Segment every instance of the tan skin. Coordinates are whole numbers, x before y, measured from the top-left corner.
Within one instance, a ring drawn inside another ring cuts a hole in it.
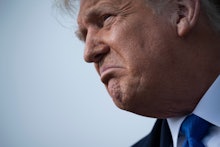
[[[213,37],[212,31],[204,25],[196,25],[199,17],[199,13],[195,13],[194,17],[187,17],[190,13],[186,13],[187,22],[173,12],[174,9],[167,10],[161,15],[157,15],[150,6],[146,5],[145,0],[81,0],[80,5],[80,10],[78,18],[79,30],[79,38],[85,42],[84,58],[86,62],[93,62],[102,82],[104,83],[115,104],[120,108],[138,114],[151,117],[164,118],[184,115],[190,113],[194,108],[204,93],[215,79],[219,73],[220,66],[216,64],[216,60],[220,60],[219,46],[213,47],[213,51],[207,51],[206,47],[210,46],[205,36],[209,35],[212,36],[212,41],[219,41],[219,37]],[[203,42],[208,45],[198,44],[198,40]],[[204,33],[200,33],[200,29],[204,29]],[[200,21],[206,20],[201,17]]]

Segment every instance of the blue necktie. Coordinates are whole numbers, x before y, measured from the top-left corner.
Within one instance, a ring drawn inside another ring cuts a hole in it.
[[[210,123],[203,119],[193,114],[189,116],[183,121],[183,122],[180,129],[180,133],[181,133],[185,136],[185,140],[183,144],[183,147],[205,147],[203,143],[202,144],[202,140],[204,137],[208,132],[208,130],[211,125]]]

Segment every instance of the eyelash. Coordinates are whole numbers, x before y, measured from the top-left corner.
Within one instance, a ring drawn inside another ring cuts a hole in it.
[[[107,20],[113,16],[112,14],[105,14],[100,17],[100,21],[98,21],[98,26],[101,28],[105,26],[105,24],[106,20]]]

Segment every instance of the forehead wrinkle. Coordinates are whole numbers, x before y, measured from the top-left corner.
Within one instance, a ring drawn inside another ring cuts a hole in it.
[[[80,3],[80,8],[77,21],[78,21],[78,24],[81,24],[83,19],[85,19],[85,16],[89,15],[87,14],[89,9],[90,9],[94,6],[100,1],[98,0],[88,0],[90,1],[86,0],[81,0]]]
[[[77,21],[78,21],[78,30],[76,31],[78,35],[77,34],[78,38],[83,38],[82,37],[82,33],[85,29],[86,31],[86,26],[90,20],[104,11],[104,12],[109,10],[110,12],[117,13],[122,13],[122,16],[124,13],[128,13],[129,9],[131,9],[133,4],[132,2],[136,2],[133,0],[83,0],[81,1],[80,10]],[[81,40],[83,39],[79,39]]]
[[[80,10],[77,21],[78,21],[78,25],[82,27],[83,26],[89,22],[89,20],[90,20],[95,16],[96,16],[102,12],[108,10],[108,9],[112,9],[116,11],[116,6],[118,6],[118,4],[117,3],[122,1],[123,0],[118,0],[116,4],[109,0],[110,1],[104,0],[106,1],[98,0],[95,0],[91,1],[90,3],[90,1],[86,3],[87,2],[82,3],[80,9]],[[87,0],[83,0],[85,1]]]
[[[93,17],[98,15],[102,13],[107,11],[108,12],[109,10],[109,13],[117,13],[125,11],[123,12],[125,12],[132,8],[133,4],[131,3],[135,1],[131,0],[125,0],[127,1],[120,0],[116,0],[114,3],[114,0],[110,1],[110,0],[108,1],[100,1],[98,2],[94,5],[93,5],[86,10],[83,17],[84,17],[85,22],[88,21],[88,20],[93,18]]]
[[[97,5],[94,5],[86,10],[85,16],[86,18],[91,16],[92,14],[96,14],[102,12],[103,10],[107,10],[105,9],[108,8],[106,9],[111,8],[115,9],[116,7],[111,3],[113,2],[100,1],[102,2],[95,4]]]
[[[87,16],[91,13],[96,11],[98,12],[99,10],[103,10],[105,9],[101,7],[109,7],[116,8],[118,7],[119,9],[122,4],[125,5],[126,5],[127,1],[129,0],[93,0],[86,3],[86,0],[82,0],[84,1],[84,4],[81,4],[82,7],[80,8],[84,7],[84,14],[81,15]],[[125,4],[123,4],[124,2]],[[83,6],[84,5],[86,6]]]

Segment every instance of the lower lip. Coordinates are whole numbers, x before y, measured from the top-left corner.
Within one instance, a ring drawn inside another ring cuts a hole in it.
[[[109,79],[113,76],[111,76],[115,70],[117,70],[121,68],[119,67],[110,67],[112,68],[108,68],[103,71],[100,75],[101,79],[102,82],[105,83],[108,81],[109,81]]]

